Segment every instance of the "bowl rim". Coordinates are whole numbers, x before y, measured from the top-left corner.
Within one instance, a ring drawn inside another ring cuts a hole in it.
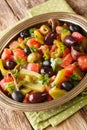
[[[35,16],[31,18],[27,18],[21,22],[20,22],[12,28],[7,32],[6,33],[0,40],[0,45],[1,43],[0,50],[0,55],[1,53],[4,48],[13,38],[19,34],[19,32],[20,32],[25,29],[36,25],[37,24],[43,23],[44,22],[48,22],[46,21],[50,18],[55,18],[61,20],[59,21],[64,21],[76,24],[79,25],[87,34],[87,19],[83,17],[76,14],[69,13],[63,12],[53,12],[49,13],[43,14],[36,16]],[[15,110],[28,111],[40,111],[54,108],[59,106],[67,102],[78,95],[79,94],[85,89],[87,84],[86,82],[87,78],[87,73],[84,77],[77,86],[76,86],[70,91],[63,96],[57,99],[54,99],[54,100],[41,103],[30,104],[17,102],[12,99],[11,99],[5,95],[1,90],[0,93],[0,103],[5,106],[10,108],[11,109]]]

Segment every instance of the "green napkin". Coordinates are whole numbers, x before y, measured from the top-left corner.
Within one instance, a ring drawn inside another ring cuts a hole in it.
[[[67,3],[65,0],[48,0],[48,1],[44,3],[30,9],[29,11],[29,15],[32,16],[38,15],[43,13],[54,12],[68,12],[75,13],[72,9]]]
[[[36,112],[25,112],[25,114],[27,118],[30,122],[32,126],[34,129],[35,130],[42,130],[50,125],[52,126],[56,126],[57,125],[72,115],[77,111],[86,105],[87,105],[87,90],[84,91],[84,92],[73,99],[67,103],[63,105],[53,109],[44,111]],[[11,28],[16,26],[17,24],[22,22],[31,17],[37,15],[44,13],[51,12],[57,12],[59,11],[64,12],[68,12],[75,13],[67,3],[65,0],[48,0],[48,1],[44,3],[32,8],[33,9],[30,9],[28,13],[29,13],[29,16],[18,22],[14,25],[10,27],[1,33],[0,37],[2,37],[6,32],[10,31]]]

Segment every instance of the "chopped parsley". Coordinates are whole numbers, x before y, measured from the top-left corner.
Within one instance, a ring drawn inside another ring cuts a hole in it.
[[[31,46],[29,47],[31,52],[36,52],[36,48],[33,46]]]
[[[79,79],[75,74],[71,74],[73,75],[70,77],[70,80],[75,87],[78,83],[79,81]]]
[[[48,75],[49,74],[41,74],[40,78],[39,79],[39,83],[46,85],[48,84],[50,79]]]

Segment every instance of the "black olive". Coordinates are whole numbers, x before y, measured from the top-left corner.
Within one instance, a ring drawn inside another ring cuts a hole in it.
[[[7,61],[6,59],[5,65],[6,70],[7,69],[11,69],[9,70],[14,69],[14,67],[18,64],[16,62],[10,59],[9,59]]]
[[[44,61],[43,61],[42,65],[46,67],[51,67],[51,63],[50,60],[46,60]]]
[[[43,74],[48,74],[49,78],[50,77],[54,75],[53,69],[48,67],[43,67],[40,69],[40,73]]]
[[[22,38],[26,38],[30,36],[29,31],[30,30],[25,30],[21,32],[20,31],[20,35]]]
[[[71,32],[80,32],[80,30],[81,30],[79,26],[74,24],[70,24],[69,28]]]
[[[64,44],[69,47],[70,47],[77,44],[77,40],[73,37],[70,35],[69,35],[65,37],[64,40]]]
[[[61,88],[67,90],[65,91],[69,91],[75,86],[69,81],[64,81],[63,83],[62,81],[62,85]]]
[[[30,49],[27,45],[24,49],[25,54],[28,55],[31,53]]]
[[[32,103],[39,103],[43,102],[47,100],[47,94],[44,92],[36,92],[29,95],[29,102]]]
[[[45,44],[49,45],[53,45],[54,38],[55,40],[56,38],[56,33],[54,32],[49,32],[45,37]]]
[[[11,95],[13,99],[19,102],[22,102],[24,98],[24,95],[19,91],[15,90]]]

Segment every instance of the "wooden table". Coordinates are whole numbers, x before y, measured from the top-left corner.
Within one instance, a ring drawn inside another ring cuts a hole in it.
[[[45,2],[47,0],[0,0],[0,31],[4,30],[5,29],[11,25],[12,25],[21,19],[28,15],[27,12],[28,9],[32,7],[41,3]],[[32,130],[32,129],[28,121],[25,116],[22,112],[14,111],[8,109],[3,107],[4,106],[0,106],[0,130]],[[85,106],[85,107],[76,113],[71,117],[56,127],[52,128],[52,127],[47,128],[46,130],[87,130],[87,106]],[[87,0],[81,1],[83,0],[75,0],[77,1],[71,0],[67,0],[74,10],[81,15],[87,17]]]

